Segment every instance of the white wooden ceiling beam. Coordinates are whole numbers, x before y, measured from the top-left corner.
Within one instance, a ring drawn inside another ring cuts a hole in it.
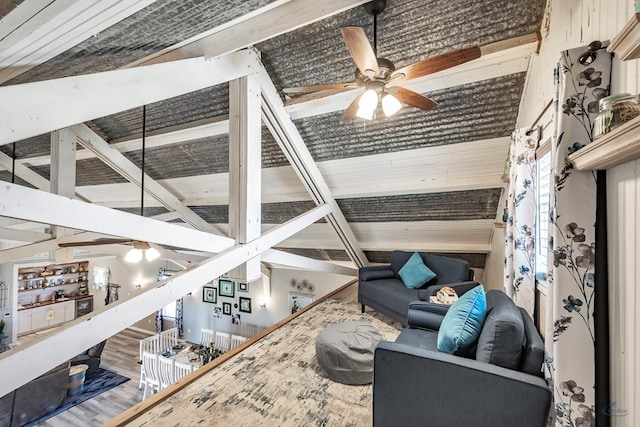
[[[77,136],[77,142],[88,150],[92,152],[116,172],[131,182],[139,187],[141,186],[142,171],[121,153],[112,147],[98,135],[84,124],[80,124],[71,127]],[[204,220],[181,202],[176,196],[155,180],[145,174],[145,192],[149,194],[160,203],[169,210],[178,212],[183,220],[198,230],[213,232],[215,228],[211,226]]]
[[[230,237],[234,238],[237,244],[245,244],[259,237],[261,233],[261,196],[262,186],[261,173],[261,116],[260,81],[257,74],[252,74],[229,82],[229,188],[228,192],[229,196],[228,215]],[[234,281],[248,283],[258,280],[260,276],[260,257],[255,257],[229,271],[228,276]]]
[[[262,254],[262,260],[267,263],[280,265],[290,268],[295,268],[314,271],[352,276],[358,276],[358,268],[349,267],[332,263],[326,261],[318,260],[278,250],[269,249]]]
[[[0,189],[0,198],[3,202],[0,206],[0,215],[9,217],[46,223],[130,238],[178,247],[216,253],[232,247],[235,241],[232,239],[156,220],[55,195],[9,183],[5,183]],[[41,207],[47,205],[47,210]]]
[[[0,84],[50,59],[89,38],[156,1],[157,0],[25,0],[0,21]]]
[[[0,354],[0,362],[3,368],[3,380],[0,384],[0,396],[4,395],[70,358],[132,325],[147,315],[163,307],[205,283],[234,267],[260,254],[271,247],[328,214],[332,209],[324,204],[273,229],[249,243],[230,247],[225,251],[206,260],[193,267],[180,272],[137,293],[134,297],[118,301],[63,325],[57,333],[46,336],[26,346],[20,346]]]
[[[197,58],[139,67],[8,86],[0,86],[0,116],[4,119],[0,128],[0,145],[6,144],[126,110],[159,101],[232,80],[258,71],[259,58],[253,50],[245,50],[210,59]],[[176,78],[176,76],[188,76],[188,78]]]
[[[76,152],[76,134],[67,128],[51,132],[51,153],[50,180],[51,193],[70,198],[75,196],[76,168],[75,154]],[[55,262],[65,262],[73,259],[73,250],[66,248],[58,248],[55,252]],[[59,238],[64,236],[73,234],[73,230],[57,226],[52,224],[51,231],[54,238]]]
[[[346,250],[350,258],[356,266],[361,267],[367,265],[368,261],[349,225],[304,142],[293,122],[285,109],[273,83],[263,66],[260,75],[261,80],[263,120],[298,176],[307,189],[310,195],[316,204],[326,204],[332,207],[332,213],[327,216],[327,220],[332,226]]]
[[[2,152],[0,152],[0,166],[1,166],[8,171],[12,171],[12,168],[15,168],[15,176],[19,177],[30,184],[43,191],[49,191],[50,187],[49,181],[37,173],[33,171],[19,161],[13,162],[13,158]],[[47,156],[47,165],[51,157]]]
[[[51,239],[51,234],[49,233],[25,230],[15,229],[7,227],[0,227],[0,241],[30,242],[31,243]],[[1,259],[0,263],[2,263]]]
[[[260,42],[297,29],[368,2],[370,0],[277,0],[253,12],[244,15],[219,26],[127,65],[131,67],[143,64],[157,63],[202,56],[213,57],[225,54],[254,45]]]

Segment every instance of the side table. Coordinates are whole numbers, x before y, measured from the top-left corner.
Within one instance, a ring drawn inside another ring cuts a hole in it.
[[[89,366],[85,364],[81,364],[77,365],[71,366],[69,374],[69,380],[67,388],[67,396],[73,396],[82,393],[84,389],[85,374]]]

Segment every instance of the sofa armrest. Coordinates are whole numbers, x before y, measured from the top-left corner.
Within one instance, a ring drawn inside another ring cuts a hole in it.
[[[409,304],[407,320],[407,325],[412,328],[417,328],[435,331],[439,330],[442,321],[450,306],[422,301],[414,301]]]
[[[430,296],[435,296],[440,289],[444,287],[449,287],[453,288],[458,296],[462,295],[468,291],[481,284],[475,281],[464,281],[460,282],[434,285],[430,286],[425,289],[418,292],[418,299],[425,301],[429,301]]]
[[[359,281],[365,281],[381,279],[392,278],[394,277],[394,273],[390,265],[381,265],[377,266],[373,266],[361,267],[359,270]]]
[[[382,342],[376,347],[374,359],[373,398],[373,426],[401,425],[406,426],[424,426],[427,419],[429,426],[460,426],[464,425],[506,427],[541,427],[545,425],[551,402],[552,394],[544,380],[532,375],[461,357],[390,342]]]

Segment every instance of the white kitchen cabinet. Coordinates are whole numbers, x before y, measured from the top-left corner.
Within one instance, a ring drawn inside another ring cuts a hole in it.
[[[18,313],[18,334],[26,333],[32,330],[32,314],[30,310],[23,310]]]
[[[64,321],[70,321],[75,319],[75,301],[68,301],[63,303],[64,307]]]
[[[47,317],[49,307],[39,307],[37,308],[30,309],[32,315],[31,328],[33,330],[37,330],[43,328],[50,326],[49,325]]]

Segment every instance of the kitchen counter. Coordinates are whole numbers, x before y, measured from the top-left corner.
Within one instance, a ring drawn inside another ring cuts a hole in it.
[[[66,301],[83,299],[87,298],[91,298],[94,296],[91,294],[84,295],[79,295],[66,297],[53,300],[47,300],[39,302],[28,304],[18,305],[17,310],[19,311],[24,310],[51,305],[59,303],[62,303]]]

